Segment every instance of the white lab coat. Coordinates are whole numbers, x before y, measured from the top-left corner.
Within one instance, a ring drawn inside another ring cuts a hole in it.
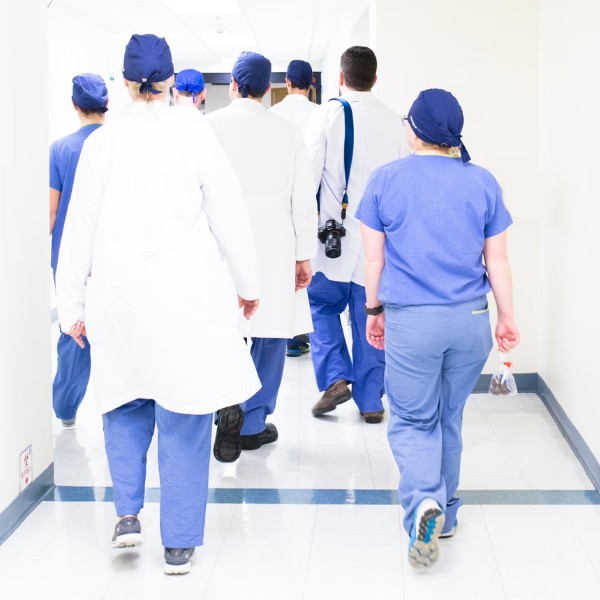
[[[91,348],[91,384],[102,413],[139,398],[152,399],[171,412],[201,415],[247,399],[261,387],[238,325],[237,293],[249,300],[260,296],[253,237],[237,179],[207,122],[191,111],[172,109],[157,101],[149,103],[137,102],[86,140],[79,162],[62,241],[57,274],[57,305],[61,327],[65,332],[78,320],[85,321]]]
[[[235,99],[228,107],[209,114],[206,118],[221,143],[239,178],[256,240],[261,290],[261,305],[255,316],[248,324],[247,333],[248,337],[275,338],[289,338],[302,333],[313,332],[312,322],[306,289],[295,292],[295,261],[314,258],[316,251],[317,212],[310,163],[305,144],[298,129],[283,119],[271,114],[259,103],[251,99]]]
[[[369,177],[374,169],[407,154],[405,138],[401,117],[382,103],[370,92],[347,91],[341,97],[349,101],[353,112],[354,132],[354,149],[348,187],[349,204],[345,221],[346,236],[341,239],[342,254],[337,258],[326,258],[323,244],[319,242],[316,260],[312,262],[315,272],[321,272],[331,281],[352,282],[364,286],[364,257],[360,232],[360,223],[353,217]],[[345,186],[344,153],[345,125],[342,104],[336,101],[325,102],[312,116],[305,138],[313,168],[317,188],[321,185],[319,226],[324,226],[327,220],[334,219],[339,223],[341,219],[341,203]]]
[[[268,112],[284,118],[299,127],[302,134],[305,134],[310,120],[313,113],[318,107],[318,105],[308,100],[308,98],[301,94],[289,94],[284,99],[271,107]]]

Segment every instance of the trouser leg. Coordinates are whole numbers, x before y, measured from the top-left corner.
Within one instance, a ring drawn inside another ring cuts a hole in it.
[[[164,547],[175,548],[187,548],[201,546],[203,542],[208,491],[208,480],[211,440],[212,414],[202,415],[194,415],[174,413],[156,404],[156,419],[158,434],[158,457],[161,492],[160,511],[161,538]]]
[[[466,316],[464,327],[475,330],[475,344],[467,349],[463,347],[451,348],[445,353],[442,372],[442,407],[440,416],[443,442],[442,459],[442,476],[446,485],[446,521],[444,530],[448,531],[454,524],[457,512],[463,501],[455,497],[459,482],[462,448],[462,424],[464,407],[477,382],[492,347],[492,339],[488,313]]]
[[[153,435],[155,423],[155,403],[151,400],[138,399],[119,407],[103,415],[105,444],[109,467],[113,484],[113,495],[117,516],[123,516],[128,514],[137,515],[144,504],[144,491],[145,485],[147,452]]]
[[[350,311],[352,330],[352,356],[354,380],[352,388],[353,398],[361,413],[383,411],[383,404],[381,400],[384,390],[385,352],[376,349],[367,342],[366,335],[366,314],[364,309],[366,302],[365,287],[351,283],[350,304]]]
[[[83,337],[85,346],[82,350],[72,337],[61,332],[57,345],[57,370],[53,382],[53,406],[56,417],[65,420],[74,418],[86,392],[90,374],[90,347],[87,338]]]
[[[329,281],[322,273],[316,273],[313,278],[308,288],[308,292],[314,331],[310,335],[311,355],[318,387],[320,391],[324,391],[339,379],[344,379],[350,382],[354,381],[352,364],[345,339],[340,317],[348,304],[350,288],[350,283]]]
[[[244,412],[244,423],[241,431],[242,435],[253,435],[262,432],[266,428],[266,417],[274,412],[284,369],[287,340],[282,338],[252,338],[252,345],[250,350],[261,384],[261,389],[242,405]]]

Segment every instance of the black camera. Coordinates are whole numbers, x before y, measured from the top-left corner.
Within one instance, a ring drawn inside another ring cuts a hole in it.
[[[325,253],[328,258],[338,258],[341,254],[341,237],[346,236],[346,231],[343,225],[338,223],[333,219],[327,220],[325,226],[318,229],[318,237],[321,242],[325,244]]]

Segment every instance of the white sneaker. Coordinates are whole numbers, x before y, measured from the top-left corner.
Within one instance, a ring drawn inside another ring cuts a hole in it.
[[[438,560],[439,554],[438,540],[445,522],[445,517],[443,512],[437,502],[433,499],[427,498],[420,503],[415,511],[408,551],[408,560],[412,567],[428,567]]]

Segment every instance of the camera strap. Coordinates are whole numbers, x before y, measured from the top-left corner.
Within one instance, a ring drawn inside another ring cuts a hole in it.
[[[342,98],[332,98],[328,101],[337,101],[342,104],[344,112],[345,133],[344,148],[344,157],[345,185],[342,200],[341,222],[345,221],[346,213],[346,209],[348,205],[348,198],[347,191],[353,155],[354,139],[354,130],[352,110],[349,102]],[[320,213],[320,187],[317,196],[317,206]]]

